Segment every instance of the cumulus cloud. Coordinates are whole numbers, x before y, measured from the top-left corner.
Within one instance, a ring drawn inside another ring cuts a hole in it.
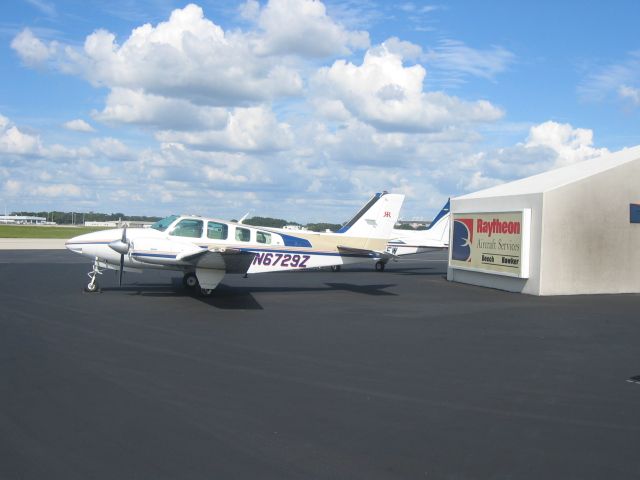
[[[203,172],[207,180],[215,182],[244,183],[248,180],[246,176],[241,174],[234,174],[215,167],[209,166],[204,166]]]
[[[14,196],[19,195],[22,189],[22,183],[15,180],[9,179],[4,183],[3,188],[4,193],[10,196]]]
[[[14,38],[11,43],[11,48],[15,50],[24,64],[30,66],[37,66],[43,64],[55,54],[57,50],[57,42],[51,42],[47,45],[36,37],[30,29],[26,28]]]
[[[597,148],[593,147],[593,131],[589,129],[579,128],[574,128],[569,124],[561,124],[552,121],[548,121],[531,128],[529,135],[525,144],[525,148],[530,148],[543,147],[548,148],[555,153],[554,168],[563,166],[593,158],[609,152],[606,148]]]
[[[212,128],[216,129],[223,128],[227,121],[227,112],[225,108],[195,105],[187,100],[144,93],[143,89],[133,90],[121,88],[114,88],[108,95],[105,108],[100,112],[94,112],[93,116],[96,120],[111,123],[121,123],[145,125],[165,129],[187,130]]]
[[[52,197],[50,198],[61,197],[69,197],[73,198],[81,196],[83,193],[82,189],[76,185],[68,183],[63,184],[43,185],[37,186],[31,191],[35,196]]]
[[[261,10],[257,10],[257,2],[249,1],[242,10],[245,18],[255,18],[261,31],[255,40],[258,54],[269,55],[295,54],[307,57],[321,57],[350,54],[352,49],[363,49],[369,47],[369,34],[364,31],[350,31],[346,29],[327,15],[323,2],[311,0],[270,0]]]
[[[391,37],[384,42],[384,46],[390,53],[398,55],[404,60],[419,60],[423,55],[423,51],[420,46],[407,41],[403,41],[395,37]]]
[[[26,133],[22,131],[16,126],[10,126],[10,122],[8,118],[0,115],[0,153],[20,155],[37,155],[43,152],[42,145],[39,136]]]
[[[503,182],[521,178],[597,157],[610,152],[605,148],[597,148],[593,146],[593,131],[589,129],[575,128],[569,124],[562,124],[552,121],[548,121],[531,127],[528,136],[525,141],[514,146],[502,148],[493,151],[477,153],[468,157],[465,163],[460,163],[461,169],[471,173],[470,179],[457,184],[466,191],[473,191],[489,187]]]
[[[229,113],[225,127],[221,130],[210,130],[189,132],[173,131],[162,131],[157,134],[158,141],[167,142],[173,142],[182,143],[197,148],[216,150],[243,151],[257,152],[281,150],[289,147],[293,141],[289,126],[284,123],[279,123],[271,111],[263,107],[251,107],[249,108],[237,108]]]
[[[121,141],[115,138],[109,137],[102,138],[91,140],[91,148],[94,154],[100,155],[112,160],[120,161],[133,159],[135,153]]]
[[[257,213],[303,220],[345,220],[374,192],[384,189],[407,193],[403,216],[425,216],[441,207],[447,196],[552,168],[597,153],[591,132],[552,122],[533,127],[521,143],[494,150],[484,146],[478,127],[502,118],[504,112],[488,101],[461,98],[433,89],[434,70],[458,78],[469,76],[492,79],[509,66],[513,55],[498,46],[479,51],[456,41],[441,42],[431,49],[395,37],[371,48],[367,33],[354,30],[328,15],[322,2],[277,0],[260,3],[250,0],[239,8],[249,30],[226,30],[205,17],[201,8],[193,4],[174,11],[166,21],[140,26],[121,38],[106,30],[97,30],[78,46],[45,42],[26,29],[14,39],[13,47],[25,64],[46,66],[81,77],[107,91],[104,105],[91,113],[93,121],[108,124],[111,137],[81,139],[72,145],[51,145],[27,128],[16,126],[0,115],[0,153],[14,152],[1,174],[3,193],[20,191],[19,198],[54,198],[60,208],[118,209],[129,213],[166,214],[177,210],[236,219],[252,207]],[[89,132],[89,122],[78,119],[67,122],[64,127]],[[619,95],[632,99],[635,82],[628,81]],[[119,138],[117,128],[124,125],[133,143]],[[331,6],[332,14],[351,7]]]
[[[329,68],[322,68],[314,79],[315,86],[322,96],[331,101],[340,101],[346,110],[356,117],[382,130],[423,132],[441,130],[450,125],[480,122],[489,122],[499,119],[504,113],[486,100],[468,102],[441,92],[429,92],[422,90],[426,71],[420,64],[404,67],[402,55],[390,51],[385,43],[366,52],[363,62],[360,66],[341,60],[337,61]]]
[[[81,119],[75,119],[65,122],[63,125],[63,127],[69,130],[89,133],[95,131],[93,127],[85,121]]]
[[[6,117],[0,115],[0,152],[18,157],[26,157],[45,160],[58,161],[89,158],[101,153],[106,156],[106,150],[115,151],[120,156],[128,150],[123,143],[115,139],[95,139],[90,146],[70,147],[65,145],[44,143],[38,134],[27,133],[24,128],[15,125]],[[65,123],[67,129],[69,124],[77,128],[87,128],[81,125],[82,119]]]
[[[54,42],[47,45],[33,36],[29,30],[25,30],[14,39],[14,47],[25,61],[42,61],[56,52],[56,67],[63,72],[83,76],[94,85],[144,91],[150,94],[184,99],[206,105],[234,105],[299,94],[302,88],[302,80],[296,71],[274,58],[256,54],[250,36],[239,32],[226,32],[219,26],[204,17],[204,12],[199,6],[192,4],[172,12],[169,19],[154,26],[146,24],[133,30],[128,38],[120,46],[114,34],[105,30],[97,30],[86,38],[82,50],[71,46],[56,49]]]

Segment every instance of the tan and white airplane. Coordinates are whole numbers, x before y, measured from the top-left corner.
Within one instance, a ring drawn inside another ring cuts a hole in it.
[[[375,195],[338,233],[290,232],[189,215],[167,217],[146,228],[104,230],[75,237],[66,242],[66,248],[94,260],[87,291],[94,292],[98,290],[97,277],[106,268],[120,271],[119,283],[122,284],[123,271],[139,272],[145,269],[166,269],[184,272],[184,284],[208,296],[215,289],[226,273],[247,274],[337,266],[359,262],[375,262],[390,255],[385,251],[403,202],[405,195],[383,192]]]

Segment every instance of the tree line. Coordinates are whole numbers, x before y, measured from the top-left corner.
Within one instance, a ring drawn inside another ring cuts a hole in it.
[[[327,230],[336,231],[341,228],[341,224],[325,223],[311,223],[304,225],[300,223],[277,218],[254,216],[243,221],[244,224],[254,226],[258,226],[276,228],[282,228],[287,225],[292,225],[306,228],[308,230],[318,232],[323,232]]]
[[[20,212],[12,212],[11,215],[44,217],[48,221],[63,225],[72,224],[82,224],[86,221],[95,221],[100,222],[117,221],[121,220],[128,221],[155,222],[161,218],[156,216],[134,216],[126,215],[121,212],[111,213],[50,211],[30,212],[22,211]],[[243,221],[245,225],[259,226],[275,228],[282,228],[286,225],[294,225],[307,228],[309,230],[319,232],[323,232],[328,229],[335,232],[342,226],[339,224],[327,223],[311,223],[304,225],[293,221],[277,218],[254,216]]]
[[[26,212],[12,212],[11,215],[44,217],[48,221],[63,225],[72,224],[82,224],[86,221],[95,221],[102,222],[123,220],[124,221],[154,222],[160,220],[161,217],[153,216],[130,216],[120,212],[112,213],[82,212],[43,211],[37,212]],[[341,228],[340,224],[322,222],[318,223],[309,223],[305,225],[297,222],[278,218],[256,216],[243,220],[244,225],[259,226],[274,228],[282,228],[286,225],[293,225],[303,227],[310,231],[321,232],[328,230],[335,232]],[[413,226],[403,224],[395,227],[406,230],[414,230]]]
[[[154,222],[160,219],[160,217],[150,216],[128,216],[121,212],[109,213],[83,212],[85,213],[55,211],[23,212],[12,212],[12,215],[21,216],[29,216],[44,217],[48,221],[63,225],[68,224],[82,224],[86,221],[97,221],[102,222],[123,220],[130,221]]]

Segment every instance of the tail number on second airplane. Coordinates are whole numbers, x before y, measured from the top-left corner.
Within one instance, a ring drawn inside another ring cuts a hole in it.
[[[300,268],[307,268],[307,262],[311,257],[308,255],[295,255],[276,253],[272,253],[257,253],[254,258],[252,263],[253,265],[274,266]]]

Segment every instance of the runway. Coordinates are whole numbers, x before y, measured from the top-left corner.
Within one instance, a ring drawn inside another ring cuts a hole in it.
[[[342,272],[316,271],[226,277],[211,298],[195,298],[182,288],[180,275],[162,272],[125,275],[126,286],[118,288],[115,272],[106,272],[100,279],[102,294],[83,294],[90,263],[68,251],[0,251],[0,479],[536,479],[636,479],[640,477],[640,385],[626,380],[640,373],[640,295],[533,297],[446,282],[446,260],[442,253],[421,255],[389,265],[384,273],[373,272],[373,265],[345,268]]]

